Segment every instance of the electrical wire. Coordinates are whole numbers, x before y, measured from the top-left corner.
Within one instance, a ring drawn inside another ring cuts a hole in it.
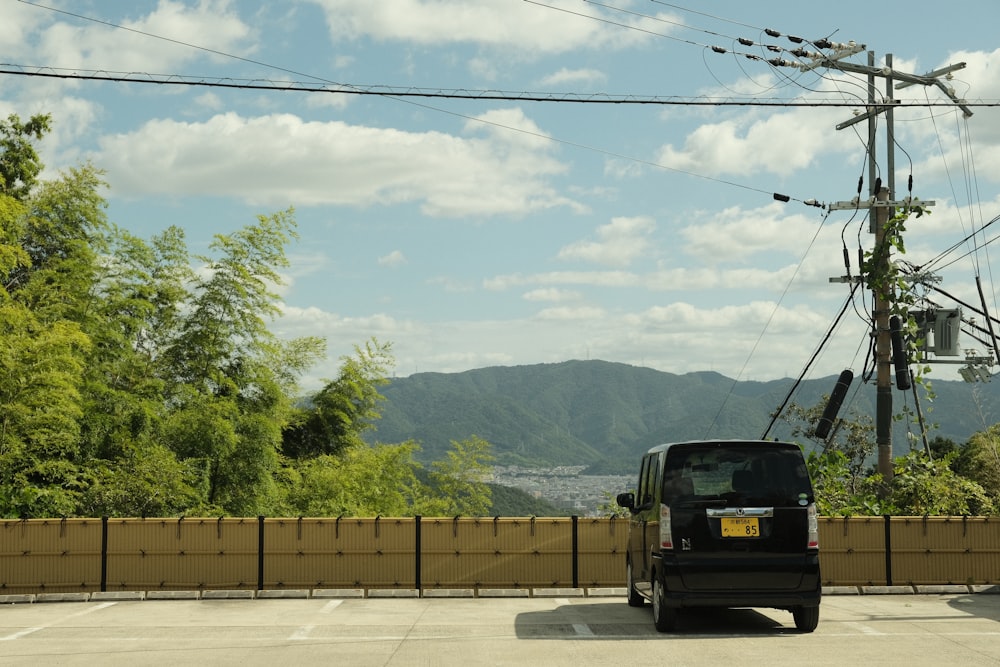
[[[807,374],[811,366],[816,360],[838,326],[847,309],[854,297],[854,293],[857,288],[857,284],[854,284],[845,302],[831,324],[817,348],[790,389],[782,403],[772,417],[771,421],[759,439],[766,439],[770,431]]]
[[[938,263],[953,252],[959,247],[966,244],[973,236],[982,233],[992,225],[1000,220],[1000,215],[997,215],[987,223],[972,232],[968,235],[923,264],[916,267],[917,271],[928,271],[936,267],[939,269],[945,267],[938,267]],[[978,250],[978,248],[974,248],[945,266],[949,266],[953,263]]]
[[[800,269],[823,228],[823,224],[830,215],[830,211],[827,211],[806,249],[785,286],[783,290],[742,366],[735,378],[715,417],[709,426],[705,438],[714,429],[724,408],[735,389],[737,383],[742,376],[754,355],[760,343],[784,300]]]
[[[139,83],[174,83],[175,85],[205,85],[210,87],[267,88],[276,90],[300,90],[305,92],[345,93],[343,94],[376,95],[396,99],[430,110],[474,121],[512,130],[558,143],[588,150],[605,155],[764,194],[772,194],[779,201],[789,201],[790,197],[779,195],[754,187],[678,169],[647,160],[639,159],[572,141],[568,141],[416,102],[408,98],[418,97],[518,100],[518,101],[578,102],[578,103],[615,103],[615,104],[692,104],[692,105],[726,106],[726,105],[750,106],[751,105],[769,106],[820,106],[811,102],[781,100],[773,103],[759,101],[742,101],[697,100],[697,101],[683,102],[676,99],[667,100],[639,99],[631,96],[616,99],[609,96],[556,97],[553,94],[520,93],[520,94],[504,93],[503,91],[455,91],[456,90],[392,89],[386,86],[373,87],[357,86],[352,84],[337,83],[319,77],[255,60],[122,26],[27,0],[18,0],[25,4],[302,77],[305,77],[326,84],[319,88],[294,82],[262,82],[245,80],[241,83],[234,80],[208,82],[181,81],[177,75],[165,75],[169,80],[154,80],[148,76],[144,81],[130,75],[109,76],[106,72],[101,76],[94,72],[90,78],[101,78],[102,80],[129,81]],[[621,23],[614,20],[573,11],[534,0],[523,0],[528,3],[628,29],[637,30],[658,37],[665,38],[701,48],[707,69],[710,69],[704,55],[709,50],[716,53],[731,53],[739,63],[738,55],[747,59],[768,63],[777,72],[782,71],[778,67],[796,64],[786,61],[768,60],[764,51],[788,53],[799,58],[814,57],[822,54],[810,54],[800,49],[788,49],[774,45],[767,45],[659,17],[633,11],[593,0],[584,0],[588,4],[637,17],[693,30],[715,37],[728,39],[742,46],[757,46],[762,49],[762,56],[741,51],[736,48],[726,48],[686,39],[674,35],[659,33],[636,25]],[[775,37],[780,35],[777,31],[755,27],[658,0],[652,0],[652,2],[718,20],[762,31],[766,36]],[[834,82],[835,91],[830,93],[839,93],[842,98],[850,95],[840,88],[841,83],[849,83],[861,87],[860,78],[844,71],[845,77],[831,77],[816,71],[819,79]],[[0,74],[26,74],[31,76],[56,76],[61,78],[88,78],[80,75],[78,72],[59,74],[55,72],[17,72],[17,71],[0,71]],[[826,94],[828,91],[808,88],[799,81],[782,73],[787,85],[794,85],[813,93]],[[912,192],[912,158],[893,135],[889,140],[905,154],[910,164],[909,190]],[[788,37],[793,43],[807,42],[819,48],[829,48],[829,40],[817,40],[816,43],[789,35]],[[753,355],[781,302],[781,298],[750,353],[750,358]],[[825,101],[821,106],[847,106],[854,105],[862,98],[857,93],[854,100],[841,103]],[[936,106],[931,103],[925,89],[925,102],[920,104],[904,103],[903,101],[893,106]],[[843,236],[853,217],[845,224],[841,234],[846,260],[848,258],[846,243]],[[858,284],[852,284],[851,297],[845,306],[853,303],[857,313],[857,305],[853,297]],[[739,379],[749,363],[749,356],[736,378]],[[971,159],[971,144],[969,146],[969,163],[974,171],[974,160]],[[866,150],[870,152],[874,147],[868,146]],[[783,299],[788,289],[787,285],[783,293]],[[801,263],[797,267],[792,279],[794,278]],[[861,246],[859,228],[859,251]],[[940,133],[938,132],[938,141],[940,146]],[[846,265],[850,277],[850,266]],[[941,105],[954,107],[955,104]],[[711,427],[714,427],[718,414]],[[966,138],[968,133],[963,133]]]
[[[765,28],[759,27],[703,12],[695,10],[660,0],[650,0],[652,3],[669,7],[676,10],[693,14],[746,28],[760,32],[764,32]]]
[[[225,77],[171,73],[154,73],[55,67],[12,63],[0,63],[0,74],[74,80],[90,80],[126,83],[276,91],[282,92],[322,93],[395,98],[434,98],[467,100],[514,101],[627,106],[631,105],[712,107],[835,108],[850,108],[859,105],[854,101],[813,100],[801,98],[759,97],[679,96],[594,93],[578,93],[484,89],[459,89],[339,83],[320,79],[315,82]],[[928,107],[954,107],[950,102],[904,102],[897,106]],[[1000,100],[968,104],[972,106],[1000,107]]]

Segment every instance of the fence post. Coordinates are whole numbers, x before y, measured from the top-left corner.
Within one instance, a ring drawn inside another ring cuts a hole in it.
[[[264,589],[264,585],[265,539],[265,517],[261,515],[258,518],[258,581],[257,590],[260,591]]]
[[[421,522],[421,516],[417,514],[414,518],[414,527],[415,531],[414,542],[415,564],[415,589],[419,591],[422,585],[421,574],[422,537]]]
[[[100,587],[100,592],[106,592],[107,580],[108,554],[108,525],[109,517],[105,515],[101,517],[102,525],[101,554],[101,564]]]
[[[893,586],[892,571],[891,536],[891,519],[890,515],[884,515],[884,544],[885,558],[886,586]]]
[[[578,523],[578,516],[574,515],[572,517],[572,588],[579,588],[579,546]]]

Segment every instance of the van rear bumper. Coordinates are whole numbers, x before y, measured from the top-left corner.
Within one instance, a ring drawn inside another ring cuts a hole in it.
[[[660,559],[654,558],[654,566],[663,586],[665,604],[670,607],[763,607],[785,609],[797,607],[814,607],[820,604],[822,590],[818,554],[814,553],[798,560],[797,566],[786,573],[790,575],[801,574],[798,586],[791,588],[756,588],[752,585],[757,577],[749,571],[739,584],[716,588],[701,588],[692,590],[685,587],[676,562],[670,555]],[[725,577],[731,585],[735,583],[730,577]]]

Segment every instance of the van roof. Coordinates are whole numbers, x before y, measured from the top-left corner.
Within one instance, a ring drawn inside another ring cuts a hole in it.
[[[652,447],[647,452],[647,454],[653,453],[666,452],[672,447],[681,446],[702,446],[706,445],[710,446],[741,445],[768,447],[780,449],[786,449],[790,448],[801,449],[798,444],[780,441],[753,439],[707,439],[705,440],[694,440],[666,443]]]

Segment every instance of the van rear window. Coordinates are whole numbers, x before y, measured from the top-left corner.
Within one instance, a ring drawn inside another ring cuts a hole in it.
[[[677,500],[706,501],[724,500],[728,504],[804,505],[802,499],[812,498],[812,489],[801,451],[797,447],[762,444],[720,443],[716,442],[675,445],[667,453],[663,483],[663,498],[668,504]]]

